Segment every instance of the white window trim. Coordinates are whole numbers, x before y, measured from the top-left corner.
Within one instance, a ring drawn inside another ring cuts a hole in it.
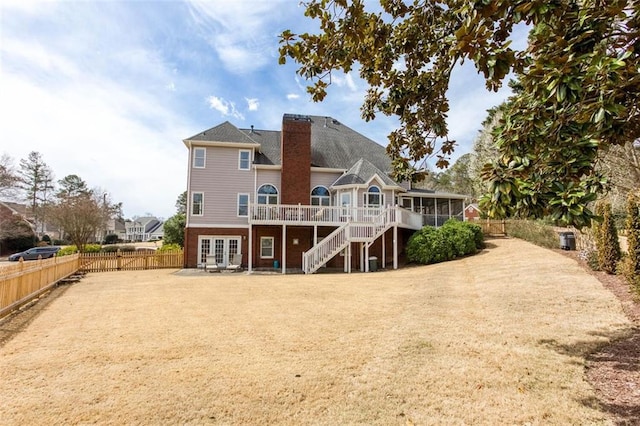
[[[191,216],[204,216],[204,192],[192,192],[191,197],[190,210]],[[201,200],[201,204],[200,213],[196,214],[193,212],[194,200],[196,194],[201,194],[202,198]]]
[[[241,149],[240,151],[239,149],[238,162],[238,169],[240,170],[247,171],[251,169],[251,150],[247,150]],[[244,152],[248,153],[248,167],[246,168],[242,168],[241,163],[242,165],[242,153]]]
[[[265,205],[278,205],[280,202],[280,192],[276,185],[269,183],[264,183],[259,186],[257,191],[256,192],[256,204]],[[276,190],[276,194],[262,194],[259,192],[261,188],[269,185],[271,186]],[[274,204],[269,203],[261,204],[259,201],[261,197],[266,197],[267,201],[271,197],[276,196],[276,203]]]
[[[263,259],[273,259],[275,256],[275,239],[274,237],[262,236],[264,237],[260,237],[260,258]],[[265,241],[266,240],[271,240],[271,256],[264,256],[263,253],[263,241]]]
[[[205,168],[206,166],[206,148],[197,147],[193,147],[193,159],[192,164],[193,168]],[[197,157],[196,152],[199,152],[197,151],[202,151],[204,155],[203,156],[203,165],[201,166],[196,165],[196,161]]]
[[[321,203],[317,205],[319,206],[331,206],[331,194],[329,190],[326,186],[322,185],[316,185],[312,190],[310,194],[310,201],[311,205],[315,205],[313,203],[314,198],[315,198]],[[317,190],[315,189],[318,188],[324,188],[327,192],[328,195],[325,196],[313,195],[313,191]],[[329,204],[321,204],[322,200],[327,200]]]
[[[250,194],[246,193],[238,193],[237,198],[237,217],[248,217],[249,215]],[[247,209],[247,214],[245,215],[241,215],[240,212],[240,197],[242,196],[246,196],[247,198],[247,205],[246,203]]]
[[[350,217],[351,215],[351,210],[353,206],[352,203],[352,194],[349,192],[343,192],[338,195],[339,200],[338,201],[341,208],[340,212],[340,216],[343,217]],[[343,197],[348,197],[348,204],[345,206],[343,203]]]

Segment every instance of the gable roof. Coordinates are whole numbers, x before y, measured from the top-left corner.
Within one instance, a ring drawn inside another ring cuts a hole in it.
[[[399,186],[394,181],[372,163],[362,157],[346,172],[333,183],[332,187],[351,185],[363,185],[367,184],[376,176],[380,179],[385,186]]]
[[[184,143],[188,146],[190,142],[206,142],[230,144],[245,144],[257,145],[257,142],[250,138],[246,133],[241,131],[235,126],[228,121],[224,121],[226,122],[204,131],[184,140]]]
[[[361,159],[365,159],[377,169],[381,178],[387,178],[391,171],[391,161],[386,152],[386,148],[329,116],[300,116],[311,123],[311,166],[324,168],[348,170]],[[254,164],[271,165],[281,165],[281,146],[282,132],[278,130],[240,129],[226,121],[221,124],[204,131],[184,140],[185,145],[197,144],[208,145],[227,145],[252,146],[257,148]]]

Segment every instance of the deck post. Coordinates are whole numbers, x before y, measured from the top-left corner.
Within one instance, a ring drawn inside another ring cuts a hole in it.
[[[364,250],[365,250],[364,254],[365,268],[365,272],[370,272],[369,269],[369,260],[368,262],[369,256],[369,244],[365,243],[364,244]]]
[[[253,258],[252,260],[253,255],[252,240],[252,226],[250,222],[249,224],[248,247],[248,273],[251,274],[252,272],[252,266]]]
[[[398,269],[398,230],[397,232],[398,227],[394,225],[393,230],[393,269]]]
[[[382,251],[381,268],[384,269],[386,264],[386,230],[382,235]]]
[[[282,274],[286,274],[286,225],[283,225],[282,234],[282,258],[281,260]]]

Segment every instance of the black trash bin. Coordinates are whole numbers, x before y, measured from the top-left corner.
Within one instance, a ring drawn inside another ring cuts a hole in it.
[[[372,256],[368,258],[369,262],[369,272],[375,272],[378,270],[377,257],[373,256]]]
[[[575,235],[573,232],[561,232],[559,233],[560,239],[560,248],[564,250],[576,250],[576,246]]]

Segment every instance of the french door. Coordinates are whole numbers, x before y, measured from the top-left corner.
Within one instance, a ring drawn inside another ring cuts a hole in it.
[[[227,267],[230,263],[233,255],[241,252],[241,248],[240,244],[241,238],[236,236],[231,237],[225,236],[200,236],[199,241],[198,259],[200,264],[205,264],[207,256],[214,255],[217,264],[222,267]]]

